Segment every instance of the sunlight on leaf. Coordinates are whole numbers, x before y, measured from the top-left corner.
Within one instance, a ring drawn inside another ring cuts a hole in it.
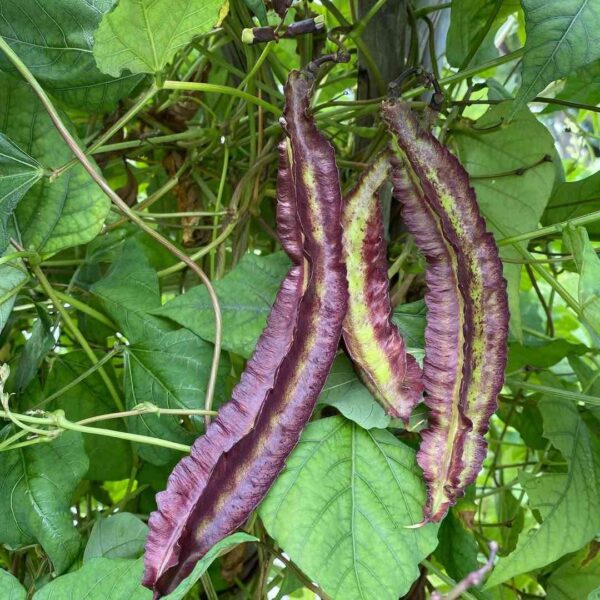
[[[404,528],[421,521],[425,492],[413,451],[384,430],[366,431],[341,417],[334,417],[309,424],[297,448],[288,460],[287,466],[260,507],[260,514],[267,530],[300,568],[334,598],[394,600],[406,593],[418,574],[418,563],[436,547],[437,526],[431,525],[416,529]]]
[[[218,21],[220,8],[224,0],[204,0],[199,3],[192,0],[139,0],[135,2],[120,2],[115,9],[104,16],[95,35],[94,55],[99,68],[103,72],[118,78],[124,72],[157,74],[172,60],[174,53],[191,41],[193,37],[210,30]]]
[[[523,67],[522,83],[511,110],[511,119],[523,108],[523,106],[553,81],[571,74],[575,70],[592,62],[600,57],[600,4],[594,0],[560,0],[560,2],[549,2],[545,0],[522,0],[523,9],[525,16],[526,40]]]

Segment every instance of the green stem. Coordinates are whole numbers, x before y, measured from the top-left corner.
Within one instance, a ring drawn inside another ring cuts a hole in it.
[[[421,18],[419,17],[425,16],[433,12],[435,12],[452,7],[452,1],[440,4],[422,7],[422,8],[415,10],[414,14],[416,18]]]
[[[362,35],[362,34],[369,23],[375,16],[379,10],[383,7],[388,0],[378,0],[369,10],[366,15],[357,22],[354,30],[357,35]]]
[[[45,417],[36,417],[22,414],[16,415],[19,420],[36,424],[49,426],[53,426],[59,429],[75,431],[83,433],[121,439],[133,442],[153,445],[181,451],[187,453],[190,451],[190,446],[152,437],[96,427],[89,427],[80,423],[68,420],[60,410]],[[47,441],[48,437],[52,437],[52,430],[42,432],[46,439],[40,438],[36,440],[30,440],[29,443],[38,443],[41,441]],[[0,411],[0,417],[6,418],[10,418],[9,414],[5,411]],[[18,445],[14,445],[5,449],[14,449]]]
[[[547,394],[571,400],[578,402],[582,402],[594,406],[600,406],[600,397],[590,395],[558,388],[530,383],[525,381],[510,378],[506,380],[506,384],[514,386],[523,389]]]
[[[85,155],[91,155],[106,142],[109,140],[129,122],[133,118],[140,112],[145,105],[158,91],[158,87],[154,83],[134,104],[124,115],[120,118],[85,151]],[[74,158],[67,163],[54,171],[50,179],[52,180],[60,176],[78,162],[77,158]]]
[[[99,362],[98,358],[79,329],[71,318],[67,310],[63,305],[58,295],[48,280],[39,266],[31,265],[32,270],[44,291],[55,307],[61,316],[65,324],[82,348],[94,366],[97,366]],[[113,401],[119,410],[124,410],[123,404],[114,386],[112,381],[102,366],[99,366],[98,371]]]
[[[214,243],[217,237],[217,231],[219,224],[219,213],[221,208],[229,164],[229,148],[227,144],[224,144],[224,154],[222,170],[215,205],[215,214],[211,239],[211,243]],[[210,268],[211,274],[214,278],[215,270],[215,252],[216,248],[214,248],[210,255]],[[206,410],[210,410],[210,406],[206,406]]]
[[[121,352],[121,348],[118,344],[113,349],[104,355],[99,361],[66,385],[49,396],[45,398],[35,405],[32,409],[39,409],[61,396],[70,389],[76,386],[102,367],[105,364],[111,360],[113,356]]]
[[[195,211],[183,212],[161,213],[143,213],[140,211],[135,211],[139,214],[146,218],[154,218],[158,219],[177,218],[196,217],[219,216],[223,216],[229,214],[229,211],[225,210],[219,211]]]
[[[600,220],[600,211],[595,211],[590,213],[535,230],[504,238],[498,241],[498,246],[504,246],[534,239],[557,233],[561,233],[564,228],[568,225],[581,226],[595,222]]]
[[[534,262],[535,258],[531,254],[520,242],[511,242],[514,249],[530,264],[532,269],[545,280],[575,313],[579,316],[582,313],[579,304],[557,279],[540,264]],[[493,219],[488,216],[490,222],[502,235],[506,235],[502,227]]]
[[[54,289],[55,296],[61,300],[61,301],[69,304],[81,312],[86,314],[101,323],[116,331],[117,327],[113,322],[104,315],[87,304],[65,293],[55,290]]]
[[[441,85],[446,85],[467,79],[487,70],[494,68],[522,57],[524,53],[524,48],[519,49],[490,61],[469,68],[439,80]],[[402,97],[407,99],[419,96],[428,90],[425,86],[420,86],[406,92]]]
[[[210,575],[207,573],[203,573],[201,576],[201,582],[208,600],[219,600],[218,596],[212,582]]]
[[[59,428],[67,430],[77,431],[77,432],[116,438],[137,443],[148,444],[176,450],[186,453],[190,452],[190,446],[169,441],[157,438],[108,429],[94,427],[90,427],[69,421],[64,417],[59,415],[54,418],[54,422]]]
[[[217,411],[198,409],[164,409],[154,405],[148,404],[143,404],[128,411],[98,415],[81,420],[76,423],[83,425],[100,421],[117,419],[138,416],[146,414],[185,416],[217,416]]]
[[[220,94],[232,96],[242,99],[261,107],[279,117],[281,114],[281,109],[266,101],[236,88],[214,84],[198,82],[165,81],[162,86],[162,89],[169,90],[199,91],[203,92]]]

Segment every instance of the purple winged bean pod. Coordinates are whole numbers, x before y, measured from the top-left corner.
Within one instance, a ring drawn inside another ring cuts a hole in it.
[[[423,375],[426,405],[430,408],[428,428],[424,431],[417,459],[428,485],[428,496],[423,522],[439,521],[476,478],[485,457],[487,445],[483,435],[488,431],[490,418],[497,406],[497,396],[503,384],[507,350],[508,316],[506,286],[496,245],[491,234],[487,232],[466,172],[457,159],[419,123],[407,104],[390,100],[383,105],[383,116],[391,132],[395,157],[393,175],[395,194],[402,204],[404,222],[427,260],[425,300],[428,308]]]
[[[378,191],[390,175],[390,155],[384,152],[363,173],[354,189],[346,196],[343,214],[344,248],[349,288],[349,305],[343,328],[343,334],[346,347],[362,380],[389,415],[407,422],[414,407],[421,399],[423,389],[421,369],[414,357],[407,353],[404,341],[392,320],[392,308],[389,295],[389,282],[387,272],[387,246],[384,236],[383,220]]]
[[[342,254],[341,195],[334,149],[317,129],[310,113],[309,104],[314,77],[308,73],[295,71],[290,74],[285,92],[287,101],[282,122],[288,137],[280,148],[280,167],[278,185],[278,227],[282,245],[294,263],[280,290],[266,327],[230,402],[224,405],[204,436],[196,441],[189,456],[180,461],[169,478],[167,490],[157,496],[158,509],[150,518],[150,532],[146,547],[144,585],[153,589],[155,600],[169,593],[192,571],[195,564],[213,545],[242,525],[270,488],[299,439],[302,429],[308,421],[335,357],[347,304],[346,272]]]

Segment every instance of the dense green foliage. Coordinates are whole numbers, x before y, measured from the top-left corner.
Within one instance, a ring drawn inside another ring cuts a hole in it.
[[[462,595],[480,600],[583,600],[600,596],[600,563],[596,538],[600,529],[600,257],[600,145],[600,11],[595,0],[428,0],[298,0],[288,12],[285,23],[323,14],[324,32],[262,45],[243,45],[242,29],[280,21],[260,0],[44,0],[0,0],[0,507],[0,599],[149,600],[153,595],[140,584],[147,518],[173,466],[205,428],[205,417],[228,399],[259,336],[289,262],[275,236],[275,187],[283,85],[289,71],[342,44],[350,52],[350,62],[325,69],[317,83],[314,112],[318,125],[335,144],[344,192],[388,141],[377,111],[388,82],[410,66],[423,65],[437,77],[446,98],[432,129],[469,171],[482,213],[500,248],[511,313],[507,377],[488,436],[489,452],[479,477],[439,527],[406,528],[421,520],[425,491],[414,453],[428,414],[420,404],[407,427],[383,413],[340,350],[314,415],[282,475],[243,530],[214,547],[169,599],[321,598],[369,600],[429,597],[434,589],[445,592],[487,560],[490,540],[499,543],[499,557],[487,582]],[[394,319],[416,359],[423,359],[425,263],[399,218],[399,206],[383,193]],[[418,112],[429,102],[420,79],[405,81],[403,95]],[[212,280],[222,319],[216,319],[210,290],[183,260],[187,254]],[[399,54],[406,63],[389,64]]]

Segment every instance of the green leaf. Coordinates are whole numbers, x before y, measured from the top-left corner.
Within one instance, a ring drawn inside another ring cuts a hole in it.
[[[600,195],[598,191],[600,187],[600,172],[578,181],[557,183],[542,220],[542,225],[550,225],[562,222],[600,210]],[[585,226],[591,235],[600,235],[600,220]]]
[[[110,201],[80,165],[76,165],[52,182],[45,178],[37,182],[20,201],[14,213],[15,217],[13,225],[17,236],[26,248],[32,247],[41,252],[50,254],[66,248],[88,242],[98,234],[110,207]],[[29,85],[0,72],[0,128],[13,142],[47,169],[57,168],[72,159],[72,154]],[[73,128],[66,114],[60,114],[63,121],[72,132]]]
[[[66,432],[54,441],[3,452],[0,458],[0,514],[4,515],[0,522],[0,542],[13,547],[18,547],[36,542],[41,545],[52,561],[54,570],[60,573],[66,570],[79,555],[81,538],[73,523],[73,517],[70,511],[71,496],[88,468],[88,460],[84,450],[82,436],[75,432]]]
[[[148,527],[142,520],[130,513],[118,513],[111,516],[99,519],[95,522],[85,549],[83,557],[84,563],[98,557],[111,558],[137,558],[143,553]]]
[[[344,355],[339,355],[334,362],[325,385],[318,399],[318,403],[331,405],[338,409],[342,415],[366,429],[379,428],[386,428],[390,423],[390,417],[386,415],[384,409],[373,397],[366,387],[361,383],[354,370],[351,361]]]
[[[413,349],[423,349],[425,344],[424,335],[426,323],[427,310],[426,305],[424,300],[417,301],[397,306],[394,310],[393,317],[393,322],[395,323],[404,339],[408,348]]]
[[[472,532],[467,529],[456,508],[452,508],[441,524],[438,535],[439,544],[435,551],[435,557],[445,568],[448,575],[458,581],[464,578],[471,572],[478,569],[480,565],[477,559],[479,548]]]
[[[26,284],[29,279],[27,271],[20,259],[15,259],[0,264],[0,332],[2,332],[14,305],[18,291]],[[9,248],[3,256],[8,256],[11,252]]]
[[[547,447],[547,442],[543,437],[542,417],[537,405],[524,405],[519,413],[513,409],[514,405],[509,405],[501,403],[497,413],[498,417],[518,431],[526,445],[532,449],[543,450]]]
[[[477,40],[486,26],[488,21],[494,13],[498,2],[502,5],[489,31],[480,47],[476,51],[470,64],[478,64],[497,57],[498,51],[494,44],[494,37],[498,27],[510,13],[518,10],[520,3],[516,0],[463,0],[459,2],[453,2],[451,8],[450,25],[447,38],[446,55],[448,62],[455,67],[460,67],[474,47]]]
[[[66,2],[62,0],[44,0],[42,11],[38,0],[0,0],[0,33],[45,89],[54,96],[75,109],[90,111],[107,111],[113,109],[120,99],[128,97],[141,80],[142,76],[129,74],[115,79],[100,72],[96,66],[92,52],[93,34],[102,16],[114,6],[117,0],[82,0],[75,2]],[[0,59],[0,69],[5,70],[13,69],[11,63],[1,54]]]
[[[554,365],[564,358],[571,355],[575,356],[587,353],[589,349],[584,344],[572,344],[563,339],[555,339],[547,341],[533,340],[527,345],[514,342],[509,342],[509,351],[506,373],[512,373],[526,366],[542,368],[548,368]]]
[[[551,82],[571,74],[575,70],[600,58],[600,4],[594,0],[562,0],[558,2],[549,2],[545,0],[521,0],[525,17],[526,41],[523,62],[522,83],[513,105],[511,117],[515,116],[522,108]]]
[[[558,567],[548,578],[546,590],[546,600],[580,600],[585,598],[600,586],[600,558],[598,542],[594,542],[585,547],[569,560]]]
[[[130,342],[159,338],[171,329],[165,322],[149,314],[148,312],[161,306],[159,281],[155,270],[151,267],[141,246],[136,240],[130,238],[124,244],[118,257],[105,277],[91,287],[91,291],[100,299],[106,310]]]
[[[600,259],[591,243],[585,227],[578,227],[568,226],[563,233],[563,238],[573,254],[579,274],[578,297],[582,313],[587,325],[595,334],[600,335]]]
[[[76,571],[60,577],[47,585],[34,595],[34,600],[151,600],[152,592],[140,584],[144,567],[142,558],[136,560],[128,559],[100,557],[85,561],[82,567]],[[174,592],[166,596],[164,600],[181,600],[191,589],[220,553],[244,542],[256,541],[255,537],[242,533],[236,533],[224,539],[212,548],[196,565],[191,575],[182,582]]]
[[[27,594],[26,590],[14,576],[4,569],[0,569],[0,597],[4,600],[26,600]]]
[[[297,448],[287,461],[287,465],[259,509],[267,530],[292,560],[313,580],[334,598],[394,600],[406,593],[419,574],[418,563],[435,548],[437,527],[431,524],[414,530],[404,528],[420,521],[425,497],[422,477],[416,465],[414,452],[385,430],[364,430],[340,416],[312,422],[306,429]]]
[[[499,544],[499,556],[507,556],[515,549],[520,534],[524,526],[524,510],[519,501],[515,498],[510,490],[503,490],[495,496],[496,506],[496,516],[497,522],[506,524],[498,527],[491,528],[490,537],[497,540]]]
[[[8,138],[0,133],[0,252],[4,252],[8,245],[9,239],[7,228],[8,221],[18,203],[26,192],[43,176],[43,169],[39,163],[19,148]]]
[[[600,60],[597,60],[583,68],[579,69],[572,74],[568,74],[563,89],[555,97],[559,99],[589,105],[597,105],[600,101]],[[565,109],[557,104],[549,104],[542,112],[547,113]]]
[[[143,574],[143,560],[95,558],[87,562],[78,570],[60,577],[45,586],[35,594],[33,600],[152,600],[152,592],[148,589],[143,587],[140,582]]]
[[[95,43],[93,51],[98,67],[102,72],[118,77],[122,72],[159,74],[171,60],[177,51],[190,42],[193,37],[210,30],[219,21],[219,10],[224,0],[204,0],[199,3],[194,0],[138,0],[134,2],[120,2],[114,10],[104,15],[95,35]]]
[[[253,254],[246,254],[237,266],[222,279],[213,284],[221,306],[223,325],[223,335],[222,346],[224,350],[233,352],[247,358],[252,354],[257,340],[266,324],[266,320],[280,285],[289,268],[289,260],[285,254],[280,252],[265,256],[260,256]],[[205,286],[198,286],[172,300],[158,310],[153,310],[152,314],[167,317],[191,330],[204,339],[214,342],[214,312]]]
[[[540,476],[528,475],[521,477],[532,508],[539,510],[543,522],[534,530],[521,534],[517,547],[509,556],[500,559],[485,587],[493,587],[519,574],[543,567],[570,552],[576,551],[595,536],[600,528],[600,442],[591,434],[578,412],[576,405],[569,400],[554,398],[545,398],[538,403],[544,420],[544,436],[562,453],[568,464],[568,472],[549,472]]]
[[[90,434],[83,434],[85,451],[89,459],[89,465],[86,475],[87,480],[110,481],[126,479],[130,476],[133,459],[132,446],[125,440]],[[106,386],[97,371],[96,371],[77,384],[61,392],[60,396],[47,407],[51,410],[61,409],[72,422],[95,416],[114,412],[116,408],[106,390]],[[83,351],[75,351],[57,356],[44,387],[44,396],[47,397],[64,388],[90,368],[90,360]],[[95,426],[120,431],[126,431],[125,420],[115,419],[90,424],[91,428]]]
[[[245,3],[249,10],[255,15],[259,22],[261,26],[267,26],[268,22],[267,13],[264,2],[263,0],[245,0]]]
[[[27,340],[20,354],[17,367],[14,372],[14,378],[11,378],[11,391],[21,393],[35,376],[44,359],[56,344],[53,332],[52,322],[50,317],[43,306],[37,305],[38,318],[33,323],[31,335]]]
[[[543,125],[526,109],[520,112],[510,124],[503,123],[511,104],[503,103],[487,111],[474,125],[457,132],[454,138],[460,159],[471,176],[471,182],[476,192],[479,205],[490,229],[498,239],[535,229],[550,197],[555,176],[554,166],[544,158],[554,156],[554,145],[553,138]],[[504,275],[507,281],[512,333],[520,340],[522,336],[519,303],[519,285],[522,265],[504,263]],[[522,258],[513,247],[501,247],[502,258]]]
[[[204,400],[213,353],[213,346],[197,337],[193,332],[182,329],[164,335],[160,338],[128,346],[125,351],[124,382],[127,409],[131,409],[140,404],[148,402],[161,408],[180,409],[204,409]],[[191,431],[182,428],[180,416],[145,414],[129,418],[127,424],[131,432],[191,445],[201,427],[203,417],[194,417],[189,420],[197,426]],[[180,453],[169,449],[144,444],[137,447],[138,455],[154,464],[161,465],[180,457]],[[225,379],[230,369],[228,359],[221,357],[215,397],[216,404],[226,399]]]
[[[229,550],[242,543],[258,541],[256,537],[247,534],[242,532],[238,532],[226,537],[210,549],[202,559],[197,562],[191,574],[185,579],[181,583],[172,593],[165,597],[165,600],[182,600],[199,580],[209,567],[220,554]]]

